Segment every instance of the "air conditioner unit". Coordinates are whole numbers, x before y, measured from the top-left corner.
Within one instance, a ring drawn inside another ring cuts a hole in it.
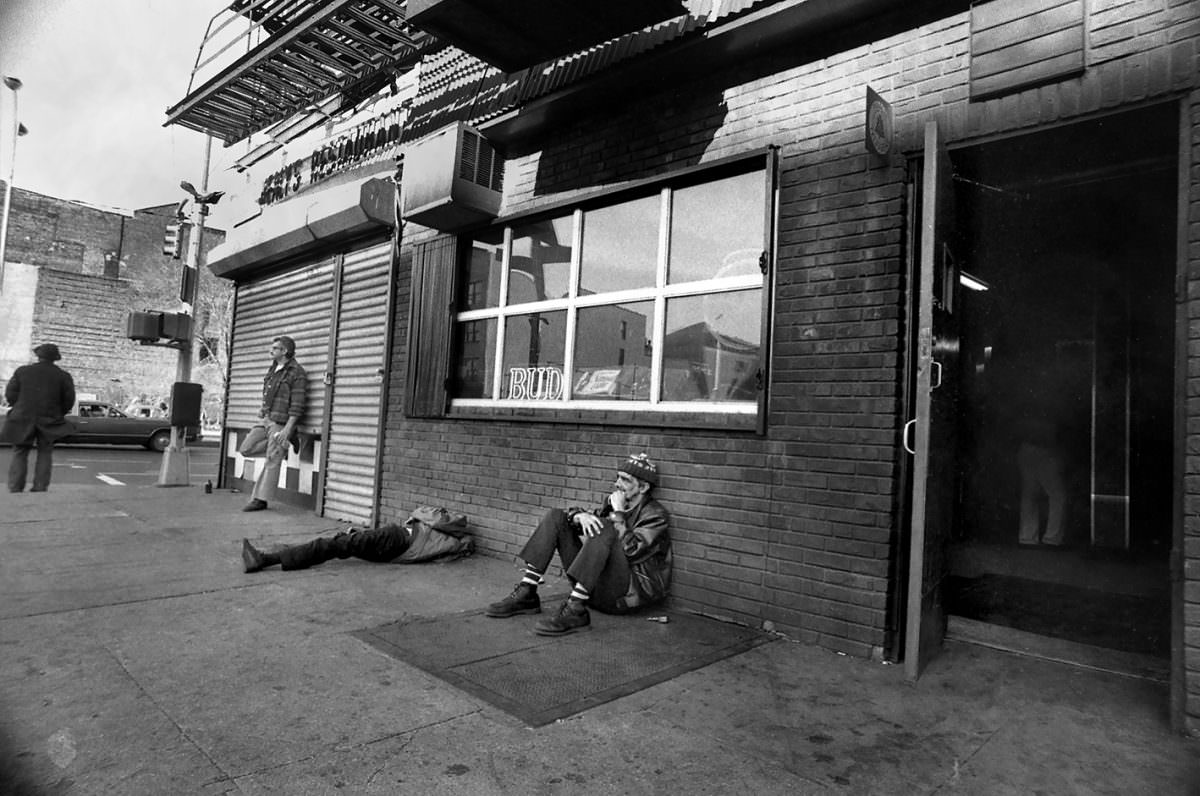
[[[502,196],[503,158],[483,135],[464,123],[460,122],[442,129],[418,141],[405,153],[402,183],[403,201],[403,215],[405,219],[444,232],[453,232],[494,219],[499,212]]]

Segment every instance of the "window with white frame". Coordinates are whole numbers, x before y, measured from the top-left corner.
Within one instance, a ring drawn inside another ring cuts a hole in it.
[[[754,413],[759,402],[764,355],[764,303],[771,195],[768,169],[759,158],[741,166],[705,172],[551,212],[545,216],[489,228],[463,241],[453,348],[451,394],[453,405],[513,405]]]

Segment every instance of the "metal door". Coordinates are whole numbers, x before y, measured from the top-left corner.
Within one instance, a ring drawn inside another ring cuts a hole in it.
[[[953,525],[957,481],[956,452],[957,433],[957,354],[956,300],[959,276],[951,245],[953,223],[952,178],[950,162],[935,121],[926,125],[921,193],[919,261],[915,283],[917,331],[913,356],[915,379],[912,402],[914,414],[904,428],[905,446],[913,458],[905,653],[905,674],[915,680],[939,649],[947,626],[942,585],[948,573],[947,547]]]
[[[245,430],[256,424],[262,403],[263,378],[271,363],[269,348],[274,337],[284,335],[292,337],[296,343],[296,359],[309,376],[307,412],[298,425],[298,429],[309,434],[320,435],[324,408],[324,389],[321,385],[328,360],[329,335],[332,301],[334,260],[326,259],[238,286],[236,311],[232,335],[225,426],[227,430]]]
[[[323,470],[325,474],[322,514],[327,517],[373,526],[376,501],[381,403],[390,305],[391,273],[391,243],[384,244],[345,254],[341,267],[332,348],[331,387]]]

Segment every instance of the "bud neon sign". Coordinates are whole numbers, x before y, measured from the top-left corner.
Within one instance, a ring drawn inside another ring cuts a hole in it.
[[[511,368],[509,372],[509,381],[508,398],[514,400],[560,400],[563,395],[563,373],[558,367],[527,367],[525,368]]]

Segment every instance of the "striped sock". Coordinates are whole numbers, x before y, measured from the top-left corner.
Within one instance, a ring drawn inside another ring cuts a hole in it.
[[[521,583],[529,585],[535,589],[543,582],[542,572],[530,564],[525,563],[525,571]]]
[[[578,582],[574,584],[569,599],[586,603],[590,596],[589,591]]]

